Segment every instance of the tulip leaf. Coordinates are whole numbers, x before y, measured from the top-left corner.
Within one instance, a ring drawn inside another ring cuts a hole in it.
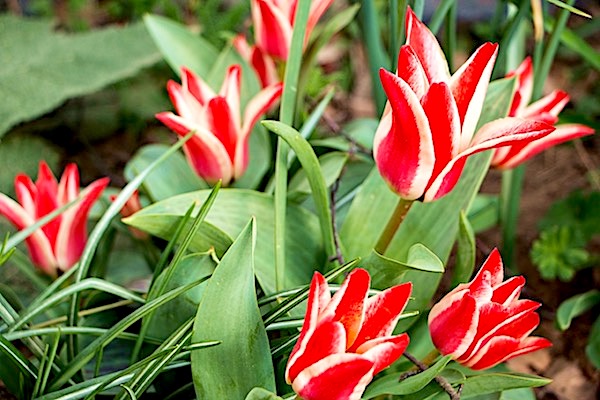
[[[164,17],[156,15],[145,15],[144,22],[151,36],[167,62],[171,67],[175,73],[180,74],[181,67],[185,66],[197,74],[202,77],[207,77],[219,53],[215,47],[200,36],[191,32],[187,27],[181,24]]]
[[[53,21],[49,19],[45,20],[38,20],[19,18],[9,14],[5,14],[0,17],[0,47],[2,51],[3,64],[0,76],[0,95],[3,100],[0,110],[0,137],[12,126],[20,122],[30,120],[52,110],[68,99],[94,92],[110,84],[135,75],[141,69],[159,62],[160,55],[141,24],[135,24],[121,28],[110,28],[77,34],[66,34],[53,31]]]
[[[546,378],[533,375],[514,373],[486,373],[468,377],[465,382],[461,394],[461,399],[475,398],[475,397],[487,394],[501,392],[506,390],[530,387],[537,387],[549,384],[551,380]]]
[[[557,311],[556,321],[559,328],[564,331],[569,328],[573,319],[583,314],[591,309],[600,302],[600,291],[595,289],[576,295],[561,303]]]
[[[337,180],[348,160],[348,154],[340,152],[329,152],[319,158],[319,163],[326,187],[330,187]],[[288,194],[289,198],[298,201],[302,200],[311,193],[310,182],[304,169],[300,169],[291,179],[288,186]]]
[[[446,366],[452,360],[448,355],[439,359],[436,363],[425,370],[414,375],[400,380],[396,374],[392,374],[384,378],[378,380],[372,383],[364,395],[362,399],[368,399],[387,394],[396,395],[406,395],[420,391],[436,377]]]
[[[221,340],[221,345],[192,352],[192,371],[197,397],[201,399],[243,399],[255,387],[262,387],[275,391],[275,381],[268,340],[256,298],[254,274],[254,253],[256,238],[255,220],[253,220],[245,227],[224,256],[207,284],[196,314],[192,343],[214,340]]]
[[[173,154],[162,163],[161,168],[157,168],[150,172],[142,184],[144,191],[151,197],[153,201],[159,201],[180,194],[200,189],[208,188],[208,185],[194,173],[181,153],[179,152]],[[151,163],[169,150],[170,146],[159,144],[152,144],[143,147],[137,151],[133,157],[127,164],[125,170],[125,175],[128,180],[131,180],[142,171],[146,169]]]
[[[329,198],[326,183],[318,160],[313,149],[307,141],[293,128],[285,124],[278,121],[264,121],[263,125],[270,130],[285,140],[290,147],[294,150],[306,174],[312,193],[320,223],[323,240],[327,253],[330,257],[335,254],[335,249],[333,229],[331,219],[331,213],[329,205]]]
[[[469,210],[468,215],[469,222],[475,234],[496,226],[499,222],[499,199],[497,195],[478,194],[475,198]]]
[[[0,334],[0,380],[4,382],[9,391],[20,398],[29,398],[35,382],[37,378],[37,374],[34,367],[22,354],[19,350]]]
[[[167,338],[178,327],[195,315],[197,309],[207,283],[208,282],[204,282],[163,306],[158,313],[153,314],[146,332],[147,336],[154,338],[163,339]],[[165,292],[192,282],[197,281],[212,274],[215,268],[215,262],[209,252],[205,253],[201,253],[191,254],[183,258],[182,261],[173,266],[175,268],[164,288]],[[163,271],[154,284],[154,286],[160,286],[167,275],[167,271]]]
[[[471,224],[463,211],[460,212],[459,229],[457,240],[457,249],[451,285],[453,287],[460,283],[467,282],[471,276],[475,267],[476,246],[474,233]]]
[[[205,219],[212,228],[213,233],[209,237],[203,226],[190,247],[193,251],[201,252],[206,251],[212,246],[225,244],[217,242],[213,243],[215,230],[221,231],[234,238],[252,216],[256,217],[257,222],[256,271],[257,278],[265,293],[270,294],[275,292],[275,271],[273,266],[274,246],[273,197],[256,191],[229,188],[220,190],[216,200]],[[290,204],[287,209],[288,227],[286,231],[286,288],[293,288],[307,284],[310,280],[314,269],[323,262],[324,257],[318,220],[315,215],[300,207]],[[173,234],[175,228],[189,206],[192,202],[202,203],[211,191],[202,190],[173,197],[154,204],[143,209],[129,218],[123,219],[127,224],[168,240]],[[297,229],[300,225],[304,229]]]
[[[271,392],[263,388],[253,388],[248,394],[245,399],[246,400],[281,400],[282,398]]]

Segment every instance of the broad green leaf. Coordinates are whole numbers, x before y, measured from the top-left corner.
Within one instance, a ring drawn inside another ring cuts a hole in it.
[[[348,154],[340,152],[329,152],[319,158],[319,163],[321,168],[321,172],[325,180],[326,187],[330,187],[339,177],[348,159]],[[294,200],[299,201],[311,193],[310,183],[304,169],[301,169],[293,176],[289,183],[288,190],[288,196]]]
[[[144,191],[151,197],[153,201],[159,201],[180,194],[200,189],[208,188],[208,186],[202,179],[198,177],[190,167],[184,157],[180,152],[174,153],[162,163],[161,168],[154,169],[146,178],[142,184]],[[128,180],[131,180],[150,165],[155,160],[169,150],[170,146],[159,144],[152,144],[141,147],[127,164],[125,170],[125,175]]]
[[[207,77],[214,63],[218,56],[218,51],[207,41],[200,36],[191,32],[186,26],[161,16],[155,15],[145,15],[144,20],[146,27],[163,56],[175,73],[180,74],[182,66],[185,66],[201,77]]]
[[[282,398],[271,392],[263,388],[260,388],[256,387],[258,388],[253,388],[248,394],[245,399],[246,400],[282,400]]]
[[[467,282],[470,278],[475,267],[475,263],[476,249],[474,232],[468,219],[462,211],[461,211],[460,215],[456,257],[453,273],[451,286],[454,287],[460,283]]]
[[[45,160],[53,171],[58,172],[59,151],[53,145],[41,138],[33,136],[21,135],[10,135],[0,142],[0,160],[2,160],[2,172],[0,175],[0,192],[14,197],[14,177],[19,173],[23,173],[31,177],[37,177],[39,161]]]
[[[397,374],[392,374],[373,383],[369,387],[363,398],[368,399],[387,394],[398,395],[404,395],[417,392],[422,389],[440,373],[451,360],[449,356],[441,358],[433,365],[428,368],[424,371],[412,376],[399,380]]]
[[[546,378],[533,375],[512,373],[483,373],[485,374],[476,375],[469,377],[465,381],[461,395],[461,399],[475,398],[482,395],[499,392],[511,389],[531,387],[537,387],[545,385],[552,381]]]
[[[499,400],[536,400],[535,392],[530,388],[520,388],[516,389],[512,389],[503,391],[500,395]]]
[[[499,199],[497,195],[478,194],[475,198],[468,212],[468,219],[474,233],[478,233],[498,225],[499,221]]]
[[[4,338],[4,336],[0,335],[0,380],[2,380],[10,392],[20,398],[29,398],[32,389],[37,378],[37,373],[34,366],[25,358],[17,348]]]
[[[361,267],[367,269],[372,277],[372,287],[378,289],[382,290],[406,281],[404,278],[405,273],[410,269],[422,271],[424,273],[443,273],[444,270],[442,262],[430,251],[422,245],[417,242],[409,251],[408,261],[404,263],[381,255],[374,250],[360,262]]]
[[[600,316],[594,323],[589,333],[588,339],[588,343],[585,349],[586,354],[591,363],[595,366],[596,369],[600,369]]]
[[[576,295],[561,303],[557,311],[556,321],[559,328],[564,331],[569,328],[573,319],[583,314],[591,309],[600,302],[600,291],[595,289]]]
[[[317,158],[312,147],[295,129],[283,123],[276,121],[264,121],[263,125],[270,130],[286,141],[289,146],[293,149],[306,174],[309,183],[319,219],[322,236],[327,255],[331,256],[335,254],[335,247],[333,229],[331,219],[331,211],[329,205],[329,198],[324,177]]]
[[[192,343],[210,340],[220,340],[221,345],[192,352],[192,371],[197,397],[201,399],[243,399],[255,387],[262,387],[275,391],[275,381],[268,340],[256,298],[254,274],[254,253],[256,237],[255,220],[249,222],[224,256],[207,284],[196,314]]]
[[[147,333],[148,337],[163,339],[167,337],[178,327],[187,320],[195,315],[199,303],[207,283],[208,282],[204,282],[177,298],[163,306],[158,313],[155,313],[150,321]],[[165,290],[168,291],[178,287],[211,275],[214,270],[216,265],[210,253],[198,253],[186,256],[182,261],[175,265],[175,269],[170,279],[166,284]],[[167,271],[163,271],[154,285],[160,285],[165,277]]]
[[[372,151],[373,140],[379,121],[371,118],[360,118],[351,121],[343,127],[343,131],[347,137],[337,136],[311,140],[311,144],[316,147],[317,146],[328,147],[336,149],[340,151],[356,151],[355,147],[359,147],[367,151]]]
[[[110,28],[78,34],[68,34],[53,32],[53,22],[49,20],[22,19],[9,14],[0,16],[0,46],[3,58],[3,67],[0,73],[0,97],[4,99],[0,111],[0,137],[12,126],[20,122],[30,120],[55,108],[68,99],[94,92],[107,85],[135,75],[140,69],[154,64],[159,61],[160,55],[141,23],[122,28]]]
[[[257,278],[266,294],[275,293],[274,247],[273,197],[253,190],[231,189],[221,189],[206,219],[208,226],[222,231],[230,237],[236,237],[249,219],[254,216],[257,224],[256,271]],[[286,288],[293,288],[307,284],[311,279],[313,271],[322,265],[324,257],[318,220],[315,215],[297,206],[288,205],[287,216],[289,223],[286,232]],[[134,215],[124,220],[128,224],[165,239],[170,239],[179,220],[185,213],[190,204],[195,202],[201,204],[210,192],[204,190],[172,197],[145,208]],[[206,233],[203,227],[201,232],[191,245],[191,250],[199,252],[205,251],[216,244],[211,242],[212,237],[203,237]],[[297,229],[300,225],[304,229]]]

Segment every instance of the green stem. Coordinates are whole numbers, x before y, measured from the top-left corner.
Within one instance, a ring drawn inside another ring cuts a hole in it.
[[[297,6],[291,44],[284,77],[284,89],[280,109],[280,121],[288,125],[293,124],[298,86],[306,28],[310,7],[311,0],[300,0]],[[285,279],[285,236],[287,197],[287,161],[290,148],[282,138],[278,136],[275,164],[274,214],[275,228],[275,263],[276,291],[283,290]]]
[[[384,254],[405,217],[415,200],[408,200],[400,198],[393,213],[375,246],[375,250],[380,254]]]
[[[399,49],[398,42],[398,0],[390,0],[389,12],[390,20],[390,46],[391,68],[392,71],[395,71],[397,67],[397,62]]]
[[[515,259],[516,237],[522,189],[525,172],[525,167],[523,164],[511,170],[503,171],[502,180],[501,196],[500,200],[501,206],[502,240],[502,254],[505,265],[516,270],[517,267]]]

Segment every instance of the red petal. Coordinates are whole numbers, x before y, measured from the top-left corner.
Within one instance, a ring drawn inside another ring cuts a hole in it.
[[[307,340],[305,348],[302,354],[297,353],[295,358],[290,357],[286,371],[286,380],[288,383],[294,381],[300,372],[322,359],[333,354],[340,353],[344,353],[346,348],[346,333],[342,323],[335,321],[328,321],[317,326],[317,327]]]
[[[358,347],[363,345],[366,342],[379,337],[389,336],[395,327],[399,318],[407,303],[412,289],[412,283],[408,282],[388,289],[366,300],[365,317],[362,326],[354,342],[348,349],[349,352],[356,352]]]
[[[238,63],[229,67],[221,88],[220,95],[221,97],[225,98],[230,110],[230,117],[236,129],[241,129],[241,123],[240,99],[241,87],[241,67]]]
[[[475,370],[480,370],[490,368],[509,359],[544,348],[548,347],[552,345],[550,341],[544,338],[536,337],[531,337],[521,341],[508,337],[495,337],[483,348],[479,352],[484,355],[476,362],[466,365]]]
[[[406,44],[413,48],[422,65],[430,83],[437,82],[446,82],[450,77],[447,60],[436,38],[433,34],[416,16],[409,6],[406,15]]]
[[[374,144],[374,155],[377,166],[381,174],[395,192],[405,199],[413,200],[421,197],[432,174],[435,158],[431,132],[426,115],[418,99],[406,82],[381,68],[380,73],[381,82],[388,97],[392,112],[383,117],[376,132]],[[387,119],[391,117],[391,125]]]
[[[464,295],[456,294],[452,302],[449,303],[443,299],[432,307],[429,316],[429,329],[433,343],[442,355],[452,355],[454,358],[459,357],[467,350],[475,336],[478,323],[478,319],[477,304],[474,298],[468,294]]]
[[[345,353],[330,356],[302,371],[293,382],[292,386],[295,392],[304,400],[359,400],[367,385],[371,380],[373,376],[373,363],[361,355]]]
[[[516,116],[523,118],[540,119],[536,117],[546,114],[550,114],[552,116],[557,117],[560,112],[566,105],[569,101],[569,95],[565,92],[561,90],[554,90],[553,92],[528,106],[524,109],[522,113]]]
[[[343,283],[339,291],[335,293],[330,302],[319,317],[324,321],[332,320],[341,322],[344,326],[347,338],[347,346],[350,346],[354,342],[364,320],[365,304],[370,284],[370,277],[367,271],[358,267],[352,271],[347,277]]]
[[[305,43],[304,41],[305,46],[310,37],[312,31],[320,18],[326,11],[329,7],[332,4],[333,0],[316,0],[312,1],[306,28]]]
[[[79,259],[85,246],[87,239],[87,219],[90,209],[102,193],[109,182],[109,178],[102,178],[95,181],[86,188],[81,193],[82,200],[78,203],[66,211],[63,215],[55,246],[55,253],[58,263],[58,267],[64,271],[72,267]]]
[[[427,116],[431,131],[435,155],[435,163],[429,185],[447,165],[457,153],[461,134],[460,127],[460,121],[456,105],[449,88],[446,83],[433,83],[422,100],[423,108]]]
[[[208,102],[207,109],[207,118],[209,126],[207,127],[221,143],[227,152],[232,164],[235,157],[238,135],[239,135],[233,114],[226,99],[222,97],[215,97]]]
[[[407,45],[403,45],[400,49],[398,59],[398,68],[397,75],[407,83],[419,99],[423,97],[429,88],[429,82],[421,63],[411,46]]]
[[[465,64],[460,67],[452,77],[450,82],[450,86],[456,102],[461,123],[461,130],[460,150],[462,151],[466,149],[471,141],[478,121],[480,116],[487,89],[495,61],[498,45],[494,44],[488,42],[478,48]]]
[[[288,359],[285,376],[288,383],[290,383],[289,370],[296,360],[304,354],[310,338],[317,326],[319,314],[331,300],[328,284],[323,276],[319,272],[315,272],[311,281],[307,303],[307,307],[303,325],[300,335]]]
[[[200,106],[206,105],[208,101],[212,98],[216,96],[216,94],[211,87],[206,84],[203,80],[186,67],[181,68],[182,75],[181,73],[182,84],[183,88],[193,96]]]
[[[531,57],[526,57],[516,70],[510,72],[505,76],[509,78],[515,76],[517,79],[517,89],[514,95],[509,116],[518,116],[531,100],[533,87],[533,67]]]
[[[400,357],[404,352],[409,343],[409,335],[405,333],[400,335],[391,337],[380,337],[364,343],[357,349],[357,353],[362,355],[370,360],[374,363],[374,368],[373,375],[388,367]]]
[[[17,174],[15,178],[14,185],[17,198],[22,207],[31,218],[35,219],[37,215],[37,207],[36,203],[38,195],[37,194],[38,190],[31,178],[24,174]]]
[[[291,23],[281,11],[272,2],[263,0],[254,0],[252,10],[252,15],[254,24],[255,38],[256,44],[265,52],[271,56],[283,60],[287,60],[291,41],[292,29]]]
[[[521,290],[525,284],[525,278],[521,276],[515,276],[502,283],[498,285],[493,288],[494,292],[491,301],[507,306],[508,305],[519,297]]]

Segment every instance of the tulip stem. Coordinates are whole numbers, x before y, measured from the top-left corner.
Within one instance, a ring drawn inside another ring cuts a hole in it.
[[[440,386],[450,397],[451,400],[460,400],[460,388],[458,392],[457,392],[448,381],[444,377],[440,376],[436,376],[434,379]],[[403,355],[411,362],[422,372],[429,368],[423,363],[411,354],[407,352],[404,352]]]
[[[408,200],[400,198],[393,213],[390,218],[377,243],[375,246],[375,250],[379,253],[383,255],[387,249],[393,238],[407,214],[415,200]]]

